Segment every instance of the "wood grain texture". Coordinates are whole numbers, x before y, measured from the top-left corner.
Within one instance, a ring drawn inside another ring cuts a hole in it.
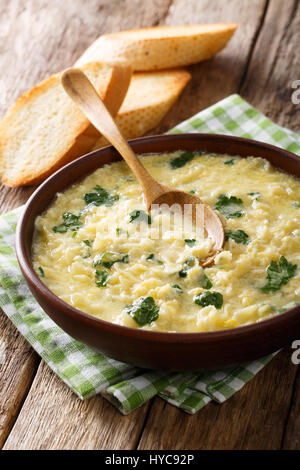
[[[72,64],[88,45],[101,33],[159,24],[175,24],[224,21],[240,22],[241,26],[227,48],[213,59],[190,68],[194,78],[156,132],[163,132],[193,114],[232,93],[241,91],[243,96],[279,123],[300,131],[299,108],[290,103],[291,81],[299,78],[299,6],[296,0],[285,0],[284,6],[277,0],[253,0],[246,5],[239,0],[127,0],[53,0],[49,2],[45,0],[0,2],[0,67],[5,71],[0,80],[0,116],[18,95],[44,77]],[[142,449],[277,449],[281,448],[299,449],[300,419],[299,375],[290,360],[291,350],[284,351],[244,388],[223,405],[210,404],[194,416],[189,416],[158,398],[125,418],[100,396],[82,403],[42,362],[34,376],[39,360],[4,317],[0,333],[0,344],[5,343],[8,357],[5,361],[4,380],[8,382],[7,389],[0,388],[0,403],[6,403],[1,409],[2,443],[6,438],[12,425],[16,421],[6,441],[4,449],[131,449],[135,447]],[[33,189],[0,189],[0,203],[2,212],[25,201]],[[24,403],[18,416],[24,398]]]
[[[102,33],[139,26],[156,25],[166,14],[171,0],[150,0],[141,4],[140,0],[89,0],[88,2],[80,0],[54,0],[50,2],[46,0],[12,0],[8,2],[0,1],[0,69],[5,71],[0,78],[0,118],[19,95],[46,77],[73,64],[91,42]],[[0,386],[0,447],[5,440],[18,413],[20,405],[26,394],[39,360],[1,311],[0,344],[6,345],[5,369],[1,369],[1,384],[3,379],[5,386]],[[0,212],[3,213],[25,202],[33,191],[34,187],[13,189],[0,186]],[[119,421],[120,415],[114,411],[114,415]],[[12,339],[16,342],[17,348],[12,343]],[[52,422],[54,430],[56,425]]]
[[[197,414],[192,416],[188,416],[177,409],[168,405],[160,399],[156,399],[151,411],[139,444],[139,449],[190,449],[276,449],[280,448],[284,423],[289,407],[291,396],[291,389],[287,389],[287,385],[293,380],[295,366],[290,367],[291,350],[282,351],[282,352],[252,380],[229,400],[221,405],[210,403]]]
[[[148,404],[127,416],[123,416],[103,398],[97,397],[82,402],[49,368],[46,364],[42,363],[34,380],[28,396],[24,404],[16,422],[5,444],[4,449],[73,449],[82,450],[105,449],[131,449],[135,446],[147,412]]]

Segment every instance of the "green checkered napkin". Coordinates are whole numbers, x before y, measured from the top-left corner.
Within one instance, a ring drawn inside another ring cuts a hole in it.
[[[212,400],[218,403],[224,402],[256,375],[272,358],[274,354],[259,360],[233,368],[216,371],[193,373],[171,373],[143,370],[107,357],[73,339],[57,326],[43,311],[32,296],[20,272],[13,247],[16,224],[23,207],[21,207],[0,217],[0,305],[5,313],[37,352],[63,381],[82,399],[101,393],[124,414],[128,414],[154,396],[158,395],[168,402],[191,414],[195,413]],[[236,94],[230,96],[179,125],[170,132],[176,133],[187,132],[219,133],[251,138],[277,145],[300,155],[300,135],[275,124]]]

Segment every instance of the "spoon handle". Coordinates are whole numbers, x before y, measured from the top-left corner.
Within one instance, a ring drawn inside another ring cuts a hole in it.
[[[166,192],[165,188],[154,179],[143,166],[121,133],[118,127],[105,105],[92,84],[85,74],[81,70],[74,68],[70,68],[63,73],[62,78],[62,85],[67,93],[96,128],[118,151],[127,163],[141,185],[146,199],[147,207],[151,206],[151,201]]]

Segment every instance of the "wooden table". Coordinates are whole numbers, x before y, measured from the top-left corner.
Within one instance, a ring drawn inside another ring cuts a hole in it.
[[[300,132],[300,106],[291,103],[292,81],[299,79],[300,7],[298,0],[243,0],[74,0],[9,0],[0,0],[0,115],[10,106],[18,95],[48,75],[70,66],[91,42],[102,33],[151,25],[233,21],[240,23],[240,28],[227,49],[210,61],[191,67],[193,79],[157,131],[164,132],[175,124],[232,93],[237,92],[279,124]],[[157,397],[125,418],[103,398],[98,397],[82,402],[61,382],[25,341],[2,313],[0,320],[0,347],[2,352],[0,366],[0,444],[5,449],[278,449],[300,449],[300,383],[299,368],[291,363],[291,349],[284,350],[244,388],[223,405],[210,404],[194,416],[190,416],[161,400]],[[4,212],[25,202],[34,188],[13,189],[1,187],[0,197],[1,211]]]

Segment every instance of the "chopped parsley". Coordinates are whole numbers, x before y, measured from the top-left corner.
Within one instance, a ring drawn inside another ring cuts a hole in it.
[[[155,303],[153,297],[142,297],[136,301],[133,305],[129,305],[125,307],[124,312],[131,316],[140,326],[145,326],[143,325],[149,324],[158,319],[159,315],[159,307]]]
[[[87,239],[81,241],[83,242],[83,243],[89,247],[92,247],[91,241]]]
[[[112,195],[106,190],[99,185],[95,185],[97,186],[93,188],[93,192],[87,193],[84,195],[84,199],[87,204],[97,206],[104,205],[108,207],[112,206],[118,199],[119,201],[119,195]]]
[[[211,281],[206,275],[204,272],[201,280],[201,287],[205,289],[206,289],[210,290],[213,285]]]
[[[227,165],[234,165],[235,159],[231,159],[224,161],[224,164]]]
[[[186,239],[184,240],[186,244],[190,247],[193,247],[195,245],[196,241],[195,239]]]
[[[177,284],[175,284],[171,286],[172,288],[176,290],[176,292],[180,294],[183,293],[183,289]]]
[[[300,208],[300,203],[297,201],[293,202],[292,202],[291,206],[296,208]]]
[[[81,227],[83,226],[83,224],[79,219],[80,216],[75,215],[70,212],[65,212],[62,217],[63,221],[60,225],[55,226],[51,229],[55,232],[60,233],[65,233],[69,230],[75,231]]]
[[[93,262],[93,266],[95,267],[99,265],[103,266],[107,268],[111,268],[116,262],[128,263],[128,254],[123,254],[115,252],[106,252],[100,255],[96,255]]]
[[[142,210],[135,210],[129,213],[130,218],[129,221],[130,223],[134,222],[141,223],[139,222],[144,222],[150,225],[152,221],[151,220],[151,216],[144,211]]]
[[[103,270],[96,270],[95,277],[95,282],[97,287],[105,287],[107,284],[109,277],[109,275],[107,271]]]
[[[192,194],[196,194],[196,190],[194,189],[192,190],[190,190],[189,193]]]
[[[225,238],[227,241],[230,237],[232,239],[237,243],[242,244],[246,244],[250,241],[249,238],[248,234],[246,233],[242,230],[239,229],[234,231],[229,230],[225,230]]]
[[[215,209],[219,210],[225,217],[229,219],[232,218],[238,218],[242,216],[244,214],[243,203],[242,199],[232,196],[229,197],[223,194],[221,194],[218,199],[215,205]]]
[[[187,277],[187,272],[193,265],[194,267],[195,262],[195,258],[193,257],[189,257],[185,262],[181,271],[179,271],[179,276],[183,278],[186,277]]]
[[[146,258],[146,260],[150,260],[154,259],[154,255],[155,257],[154,253],[149,254]]]
[[[72,235],[72,238],[75,238],[76,237],[78,232],[76,231],[74,231]]]
[[[205,307],[209,305],[214,305],[216,309],[220,309],[222,307],[223,303],[223,296],[221,293],[217,292],[210,292],[206,291],[198,295],[194,298],[194,302],[198,305]]]
[[[292,277],[294,277],[297,270],[297,265],[292,263],[288,262],[284,256],[281,256],[279,262],[273,261],[272,260],[270,264],[267,269],[267,283],[262,289],[263,292],[273,292],[279,290],[281,286],[286,284]]]
[[[183,167],[185,164],[191,161],[192,161],[196,154],[201,155],[205,152],[201,151],[203,152],[197,152],[188,151],[184,152],[178,157],[171,159],[170,162],[169,162],[172,169],[175,169]]]
[[[40,277],[44,278],[45,276],[45,274],[43,268],[40,266],[39,265],[38,269],[40,276]]]

